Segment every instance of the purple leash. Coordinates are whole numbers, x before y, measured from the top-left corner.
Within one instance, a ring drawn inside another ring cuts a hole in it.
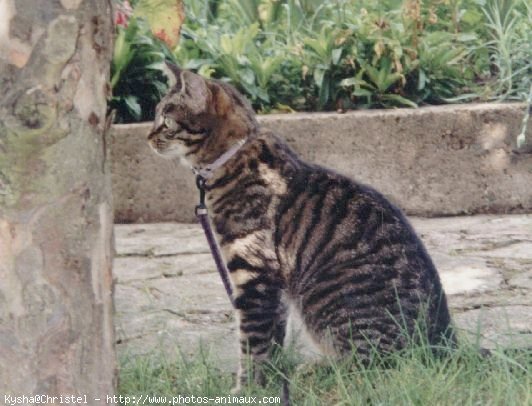
[[[196,216],[202,227],[206,237],[209,247],[227,294],[232,305],[235,306],[231,284],[228,277],[229,273],[221,254],[220,249],[215,238],[208,216],[208,211],[205,205],[205,179],[200,175],[196,175],[196,185],[200,193],[200,200],[199,205],[196,206],[195,211]]]
[[[204,231],[210,250],[215,262],[227,294],[233,307],[235,308],[235,304],[231,285],[228,278],[229,273],[221,255],[220,250],[214,235],[208,216],[208,211],[205,205],[205,178],[200,175],[196,175],[196,185],[200,193],[200,200],[199,205],[196,206],[195,213]],[[289,383],[285,376],[283,379],[281,393],[281,403],[286,406],[291,406],[289,391]]]

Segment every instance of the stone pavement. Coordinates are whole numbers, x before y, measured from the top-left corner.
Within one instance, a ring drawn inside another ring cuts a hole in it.
[[[194,224],[156,224],[115,225],[116,245],[116,257],[114,263],[116,317],[115,322],[119,354],[137,354],[179,350],[186,354],[197,351],[200,342],[215,353],[220,364],[230,369],[235,369],[237,353],[237,335],[230,305],[216,270],[200,227]],[[492,347],[498,343],[505,346],[532,346],[532,214],[524,215],[512,215],[433,218],[411,218],[413,225],[424,241],[438,269],[447,294],[452,314],[461,334],[480,334],[483,347]]]

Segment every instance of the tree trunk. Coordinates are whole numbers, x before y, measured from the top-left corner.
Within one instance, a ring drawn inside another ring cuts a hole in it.
[[[107,84],[111,54],[112,23],[110,0],[0,0],[0,351],[0,396],[46,394],[52,396],[86,395],[88,404],[106,404],[106,395],[114,394],[116,375],[112,313],[112,205],[105,137]]]

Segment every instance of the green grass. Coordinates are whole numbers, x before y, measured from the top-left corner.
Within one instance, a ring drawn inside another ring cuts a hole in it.
[[[385,363],[380,361],[368,366],[360,366],[355,359],[338,362],[326,360],[318,365],[306,365],[298,368],[298,361],[292,353],[287,351],[276,359],[267,372],[267,384],[264,389],[250,384],[243,392],[241,396],[280,396],[282,370],[288,371],[292,405],[532,405],[532,352],[523,350],[510,353],[497,350],[488,358],[479,357],[478,347],[464,344],[445,357],[435,357],[424,346],[417,346],[387,358]],[[151,395],[172,397],[177,395],[217,397],[229,395],[234,379],[233,374],[221,370],[214,365],[215,356],[201,350],[195,357],[187,358],[178,354],[173,357],[153,354],[148,356],[123,358],[121,363],[119,395]]]

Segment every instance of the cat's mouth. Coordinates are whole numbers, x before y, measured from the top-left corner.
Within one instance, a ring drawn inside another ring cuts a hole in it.
[[[180,146],[166,147],[157,147],[153,148],[157,155],[161,156],[161,157],[169,159],[178,158],[180,159],[184,157],[185,153]]]
[[[156,137],[152,137],[154,138],[149,138],[148,143],[152,150],[160,156],[166,158],[171,158],[182,157],[186,151],[184,151],[184,147],[178,143],[170,143],[163,139]]]

